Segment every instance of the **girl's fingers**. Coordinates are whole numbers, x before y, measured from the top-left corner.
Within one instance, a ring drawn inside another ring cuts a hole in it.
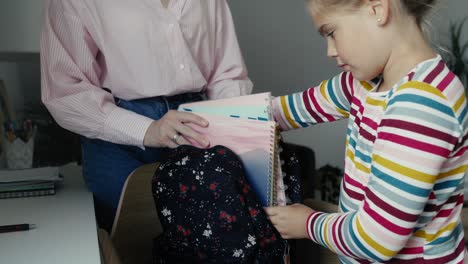
[[[277,213],[274,207],[264,207],[264,209],[268,216],[275,216]]]

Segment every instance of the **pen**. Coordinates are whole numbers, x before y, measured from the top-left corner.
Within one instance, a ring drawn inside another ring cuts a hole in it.
[[[36,225],[32,224],[16,224],[12,225],[6,225],[0,226],[0,233],[12,232],[19,231],[24,231],[36,228]]]

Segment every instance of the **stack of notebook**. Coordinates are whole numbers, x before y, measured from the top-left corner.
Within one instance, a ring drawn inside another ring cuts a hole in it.
[[[203,117],[208,120],[209,126],[205,128],[192,125],[193,129],[209,138],[210,146],[222,145],[230,149],[239,156],[243,163],[247,179],[254,190],[263,206],[285,205],[284,185],[281,173],[278,144],[279,135],[276,123],[272,120],[271,107],[271,93],[266,93],[255,94],[231,98],[188,103],[180,105],[178,111],[191,112]],[[192,144],[197,145],[193,140]]]
[[[54,195],[56,192],[57,185],[62,182],[63,179],[59,173],[59,167],[42,167],[40,168],[12,170],[0,170],[0,199],[25,197],[34,196]]]

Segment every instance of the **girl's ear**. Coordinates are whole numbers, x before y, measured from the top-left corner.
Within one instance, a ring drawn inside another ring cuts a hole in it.
[[[371,15],[379,26],[383,26],[389,22],[391,9],[390,7],[391,3],[389,2],[393,0],[367,0],[369,15]]]

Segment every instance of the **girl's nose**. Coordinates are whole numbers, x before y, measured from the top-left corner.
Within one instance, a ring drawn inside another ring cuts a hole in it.
[[[337,57],[338,56],[334,42],[332,40],[328,40],[327,43],[327,56],[331,58]]]

